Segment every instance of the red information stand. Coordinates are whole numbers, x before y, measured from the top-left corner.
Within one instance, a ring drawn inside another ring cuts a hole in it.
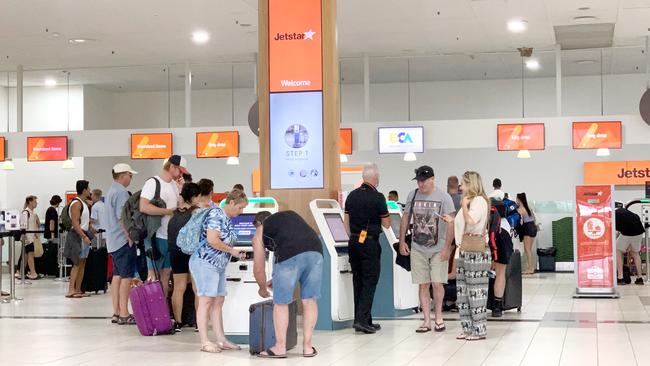
[[[612,194],[613,190],[612,186],[604,185],[600,186],[576,186],[576,205],[574,235],[574,260],[577,285],[575,297],[607,297],[614,298],[618,297],[616,286],[615,220]]]

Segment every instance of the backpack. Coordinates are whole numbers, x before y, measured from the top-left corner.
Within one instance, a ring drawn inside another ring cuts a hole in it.
[[[189,221],[179,231],[176,244],[181,251],[186,254],[191,255],[195,253],[202,243],[200,239],[203,232],[203,225],[208,215],[212,209],[200,208],[194,211]]]
[[[63,230],[67,232],[71,230],[73,226],[71,217],[70,212],[70,208],[72,204],[76,201],[81,201],[81,209],[80,214],[83,213],[84,207],[85,206],[81,200],[77,197],[72,200],[69,204],[65,205],[60,215],[59,222],[60,226]]]
[[[521,216],[517,210],[518,206],[515,202],[509,199],[503,199],[503,203],[505,206],[505,217],[513,230],[520,225]]]
[[[140,190],[135,193],[127,200],[122,209],[121,216],[121,221],[129,236],[134,242],[140,242],[148,236],[147,221],[147,215],[139,211],[139,205],[142,191]],[[161,183],[157,178],[152,177],[156,184],[154,198],[150,201],[155,207],[166,208],[166,203],[160,198]]]

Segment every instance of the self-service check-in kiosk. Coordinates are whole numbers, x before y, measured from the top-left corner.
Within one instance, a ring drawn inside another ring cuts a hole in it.
[[[402,209],[396,202],[388,201],[387,204],[391,220],[391,227],[387,229],[383,227],[383,232],[380,236],[379,241],[382,249],[381,256],[381,267],[380,276],[375,295],[372,311],[373,318],[387,318],[405,316],[413,314],[413,309],[419,307],[418,289],[417,285],[412,284],[411,274],[401,267],[395,264],[397,254],[393,248],[393,244],[399,241],[401,219],[402,217]]]
[[[265,300],[258,295],[258,286],[253,275],[253,255],[252,240],[255,233],[254,218],[258,212],[267,211],[274,213],[278,212],[279,207],[277,201],[273,198],[249,198],[249,202],[242,214],[232,219],[232,224],[238,235],[236,247],[244,253],[243,259],[232,258],[226,269],[227,298],[224,304],[223,314],[224,330],[229,339],[234,342],[244,344],[249,343],[249,314],[248,309],[251,304],[257,303]],[[271,279],[273,254],[269,253],[267,257],[266,266],[267,279]],[[223,207],[225,201],[219,204]]]
[[[317,330],[336,330],[351,327],[354,317],[354,304],[352,274],[348,254],[348,237],[343,220],[343,213],[339,204],[336,200],[324,199],[317,199],[310,202],[310,210],[317,224],[323,244],[323,272],[321,297],[318,301],[319,312],[316,326]]]

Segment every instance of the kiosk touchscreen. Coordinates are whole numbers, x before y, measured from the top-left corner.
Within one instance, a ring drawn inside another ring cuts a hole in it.
[[[274,213],[278,212],[279,208],[277,201],[273,198],[250,198],[247,206],[240,215],[232,219],[232,223],[238,238],[235,246],[242,251],[242,258],[232,258],[226,269],[226,279],[228,298],[224,304],[223,312],[224,330],[229,339],[237,343],[246,344],[249,340],[249,314],[247,310],[251,304],[257,303],[265,300],[258,295],[258,286],[253,275],[253,255],[252,240],[255,233],[253,222],[257,213],[263,211]],[[271,279],[273,254],[269,253],[266,263],[266,270],[267,278]],[[222,201],[220,207],[226,203]]]
[[[354,307],[352,275],[348,257],[348,237],[343,220],[343,213],[337,201],[328,199],[317,199],[310,202],[310,209],[318,228],[323,245],[323,272],[321,297],[318,301],[319,307],[319,312],[316,329],[323,330],[329,330],[342,329],[351,326],[354,316]]]
[[[394,243],[399,242],[400,228],[402,216],[402,208],[395,202],[391,201],[387,201],[387,205],[391,220],[391,226],[389,229],[383,228],[383,232],[380,236],[379,241],[382,249],[381,260],[381,269],[380,276],[373,305],[372,314],[374,318],[387,318],[410,315],[413,314],[413,309],[419,307],[418,290],[418,286],[413,284],[412,285],[411,274],[401,267],[395,264],[397,254],[393,247]]]

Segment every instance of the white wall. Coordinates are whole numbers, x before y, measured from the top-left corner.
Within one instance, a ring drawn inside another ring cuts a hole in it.
[[[58,131],[75,130],[83,130],[84,126],[84,99],[82,86],[70,86],[68,101],[68,88],[64,86],[58,86],[56,87],[27,87],[23,88],[23,131],[28,132]],[[16,118],[16,88],[8,88],[9,96],[9,119],[10,131],[17,131]]]

